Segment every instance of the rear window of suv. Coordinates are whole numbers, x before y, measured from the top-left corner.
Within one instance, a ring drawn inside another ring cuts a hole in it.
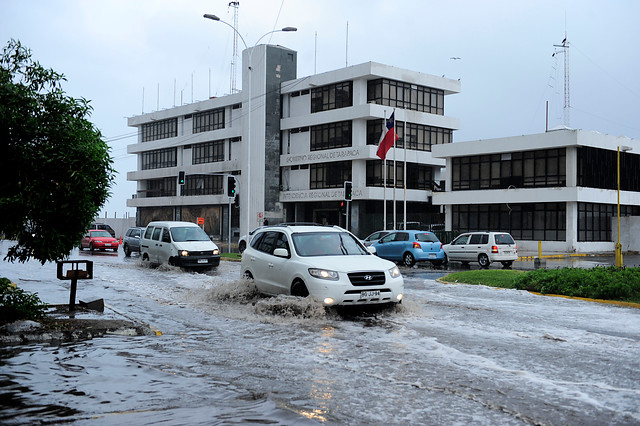
[[[500,245],[510,245],[515,244],[515,242],[511,236],[510,234],[495,234],[495,244]]]
[[[434,234],[430,233],[416,233],[415,236],[416,241],[421,242],[440,242],[438,238]]]

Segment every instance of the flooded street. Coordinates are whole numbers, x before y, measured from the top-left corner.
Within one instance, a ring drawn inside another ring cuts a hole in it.
[[[312,301],[286,297],[262,298],[240,276],[240,263],[225,261],[215,270],[202,275],[168,267],[149,269],[139,264],[139,258],[74,252],[70,259],[94,260],[94,279],[78,281],[78,300],[105,299],[105,315],[115,315],[149,324],[163,335],[136,337],[111,336],[82,342],[0,347],[0,423],[165,424],[471,424],[640,424],[640,310],[479,286],[441,284],[434,280],[443,273],[418,269],[404,270],[406,295],[401,307],[372,313],[327,311]],[[56,279],[56,264],[2,262],[0,272],[26,290],[35,291],[47,303],[68,303],[70,282]],[[3,258],[9,243],[0,241]]]

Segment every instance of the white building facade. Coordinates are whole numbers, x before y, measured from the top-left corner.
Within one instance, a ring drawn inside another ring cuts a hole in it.
[[[387,200],[387,227],[396,225],[405,220],[426,225],[444,221],[444,212],[432,203],[433,190],[443,179],[442,171],[445,161],[432,155],[431,148],[453,142],[453,133],[459,126],[458,120],[444,115],[445,96],[459,92],[461,82],[375,63],[367,63],[296,79],[297,52],[278,46],[260,45],[243,52],[242,92],[129,118],[128,125],[138,128],[138,142],[128,146],[128,152],[138,156],[138,169],[127,174],[128,180],[137,181],[137,192],[126,204],[137,209],[137,223],[142,226],[153,220],[195,220],[203,217],[206,232],[226,239],[230,216],[235,238],[267,221],[272,224],[296,221],[346,225],[348,213],[350,230],[360,236],[385,227],[383,215],[383,200]],[[394,112],[399,140],[387,155],[387,190],[383,189],[383,161],[375,156],[384,121]],[[345,180],[353,183],[352,200],[340,211]],[[232,203],[225,190],[230,174],[237,180],[237,194]],[[185,183],[178,181],[182,171]]]
[[[640,141],[624,137],[616,137],[583,130],[561,129],[539,134],[465,142],[435,146],[432,154],[446,161],[445,176],[447,192],[434,193],[434,203],[446,207],[446,230],[465,231],[485,230],[508,231],[515,237],[520,250],[537,250],[540,240],[545,251],[568,252],[612,252],[617,238],[618,193],[621,215],[625,224],[620,232],[624,251],[633,251],[639,237],[629,230],[636,229],[628,220],[640,217]],[[618,147],[620,151],[620,178],[618,179]]]

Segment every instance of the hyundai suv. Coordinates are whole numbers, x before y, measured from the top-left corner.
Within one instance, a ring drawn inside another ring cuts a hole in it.
[[[392,262],[379,258],[371,253],[376,250],[365,248],[353,234],[337,226],[284,225],[266,227],[257,231],[242,256],[241,270],[245,278],[252,280],[260,292],[270,295],[281,294],[304,297],[310,296],[327,306],[346,306],[396,304],[402,302],[404,287],[403,278],[397,266]]]
[[[497,232],[471,232],[460,235],[450,243],[443,246],[447,261],[460,261],[463,265],[467,265],[471,262],[478,262],[481,267],[486,268],[493,262],[499,262],[505,267],[510,267],[514,260],[518,259],[517,250],[517,246],[513,238],[509,233]]]

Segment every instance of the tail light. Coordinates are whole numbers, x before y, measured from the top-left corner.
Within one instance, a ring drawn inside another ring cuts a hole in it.
[[[491,248],[491,253],[498,253],[498,246],[494,245]]]
[[[518,251],[517,246],[517,245],[514,246],[515,251],[516,255]]]
[[[421,249],[421,245],[417,242],[413,242],[413,248],[416,249]]]

